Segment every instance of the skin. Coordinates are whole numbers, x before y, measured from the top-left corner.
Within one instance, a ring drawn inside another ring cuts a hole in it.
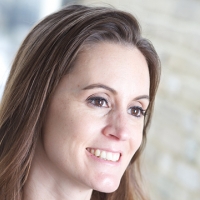
[[[39,139],[29,176],[24,188],[24,199],[34,200],[38,199],[51,200],[67,200],[72,199],[77,200],[86,199],[90,199],[91,195],[93,189],[104,192],[113,192],[118,188],[122,176],[134,154],[141,144],[144,119],[140,109],[146,110],[149,103],[148,99],[150,82],[148,68],[145,58],[137,48],[120,44],[106,43],[101,43],[91,46],[85,50],[79,55],[74,68],[70,73],[62,78],[51,100],[46,117],[42,132],[42,137]],[[87,151],[87,148],[91,148],[105,150],[112,152],[120,152],[121,157],[118,162],[106,161],[96,157]]]

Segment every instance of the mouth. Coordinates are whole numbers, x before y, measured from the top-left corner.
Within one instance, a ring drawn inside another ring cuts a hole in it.
[[[95,156],[101,159],[114,162],[118,162],[120,158],[121,154],[120,153],[116,153],[108,151],[97,149],[90,148],[86,148],[86,150]]]

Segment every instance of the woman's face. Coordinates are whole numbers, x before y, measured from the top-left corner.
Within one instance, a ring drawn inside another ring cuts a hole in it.
[[[104,192],[111,192],[117,189],[121,178],[131,159],[141,144],[144,121],[144,113],[148,106],[149,102],[149,86],[150,82],[147,64],[144,57],[139,50],[133,47],[118,44],[108,43],[101,43],[92,46],[80,54],[71,73],[63,77],[59,84],[51,100],[47,113],[45,122],[43,128],[42,148],[43,154],[42,162],[46,170],[53,176],[55,180],[64,182],[87,189],[93,189]]]

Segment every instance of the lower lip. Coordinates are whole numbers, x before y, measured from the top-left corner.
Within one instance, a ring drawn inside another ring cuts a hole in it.
[[[119,160],[115,162],[107,160],[102,159],[99,157],[94,156],[94,155],[86,150],[86,154],[95,161],[105,164],[110,165],[116,166],[120,164],[121,160],[121,155],[119,159]]]

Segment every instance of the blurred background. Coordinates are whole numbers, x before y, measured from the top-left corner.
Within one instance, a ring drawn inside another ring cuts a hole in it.
[[[57,10],[64,5],[68,3],[83,3],[89,5],[111,5],[117,8],[133,13],[140,22],[143,30],[143,35],[152,41],[161,59],[162,65],[162,73],[161,82],[156,101],[155,112],[151,128],[149,132],[147,146],[142,161],[144,172],[145,181],[152,200],[200,200],[200,0],[125,0],[81,1],[53,0],[49,1],[45,0],[0,0],[0,99],[13,60],[17,50],[22,41],[33,25],[47,15]]]

